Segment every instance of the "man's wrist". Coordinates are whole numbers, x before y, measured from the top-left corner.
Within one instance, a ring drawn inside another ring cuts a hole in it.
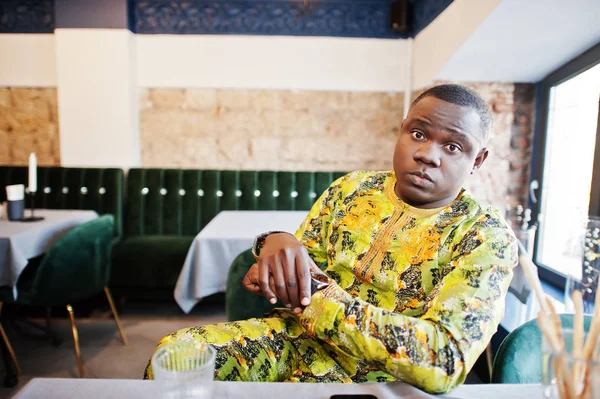
[[[282,231],[267,231],[269,232],[262,233],[255,237],[253,244],[251,249],[252,253],[256,260],[258,260],[261,251],[268,236],[272,234],[282,233],[286,233],[289,234],[289,233]]]

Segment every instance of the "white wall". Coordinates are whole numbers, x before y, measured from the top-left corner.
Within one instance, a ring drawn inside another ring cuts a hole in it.
[[[131,167],[140,165],[139,134],[137,105],[138,100],[134,74],[134,38],[132,33],[127,30],[73,29],[56,29],[55,33],[56,37],[56,51],[59,119],[60,126],[61,166],[103,166]]]
[[[401,91],[405,90],[408,65],[407,56],[408,46],[405,40],[392,40],[349,38],[309,37],[177,35],[137,35],[137,82],[140,87],[199,87],[222,88],[277,89],[377,91]]]
[[[55,87],[57,82],[56,75],[55,42],[54,34],[0,34],[0,87]]]
[[[469,37],[475,30],[490,14],[502,0],[454,0],[434,21],[418,34],[414,41],[413,50],[413,89],[417,90],[432,85],[438,74],[456,51]]]
[[[503,0],[451,57],[449,61],[438,74],[438,78],[443,80],[516,82],[536,82],[600,41],[600,0],[579,0],[575,1],[553,0]]]

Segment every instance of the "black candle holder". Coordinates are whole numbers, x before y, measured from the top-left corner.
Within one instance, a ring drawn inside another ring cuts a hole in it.
[[[31,202],[31,216],[27,217],[25,217],[19,221],[23,222],[32,222],[44,220],[45,218],[40,216],[36,216],[34,215],[35,207],[35,192],[29,192],[28,195],[30,196]]]

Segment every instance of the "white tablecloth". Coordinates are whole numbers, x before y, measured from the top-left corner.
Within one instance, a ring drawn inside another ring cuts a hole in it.
[[[35,216],[42,216],[46,219],[41,221],[27,222],[0,220],[0,286],[10,286],[14,287],[20,274],[28,264],[28,260],[45,253],[64,235],[73,228],[98,217],[96,211],[84,210],[51,210],[41,209],[35,211]],[[26,216],[28,216],[29,210],[26,210]]]
[[[223,211],[210,221],[195,238],[191,245],[177,282],[174,294],[174,298],[184,312],[189,313],[196,303],[202,298],[216,293],[225,291],[227,274],[231,264],[237,255],[250,248],[256,235],[268,231],[278,230],[294,233],[307,215],[309,211]]]
[[[534,399],[543,397],[541,385],[500,385],[494,384],[464,385],[445,395],[429,395],[409,385],[402,383],[380,384],[353,384],[277,383],[215,382],[211,398],[255,399],[260,398],[310,399],[328,399],[335,394],[373,394],[379,399],[396,398],[417,399]],[[160,398],[161,388],[159,381],[92,379],[45,379],[37,378],[32,380],[13,396],[14,399],[30,399],[45,398],[50,399],[83,398],[87,399],[110,398]]]

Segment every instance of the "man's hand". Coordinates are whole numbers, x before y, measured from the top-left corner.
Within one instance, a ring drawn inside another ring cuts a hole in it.
[[[260,287],[259,280],[259,273],[258,264],[256,263],[251,266],[251,267],[242,281],[242,285],[249,291],[257,295],[265,296],[265,294]],[[275,291],[272,277],[270,277],[270,282],[271,290]]]
[[[279,297],[287,307],[293,308],[296,313],[302,312],[302,307],[310,304],[311,290],[311,270],[323,274],[309,256],[307,251],[303,244],[292,235],[287,233],[276,233],[268,236],[260,253],[258,263],[252,266],[243,280],[244,287],[256,294],[265,296],[274,305]]]

